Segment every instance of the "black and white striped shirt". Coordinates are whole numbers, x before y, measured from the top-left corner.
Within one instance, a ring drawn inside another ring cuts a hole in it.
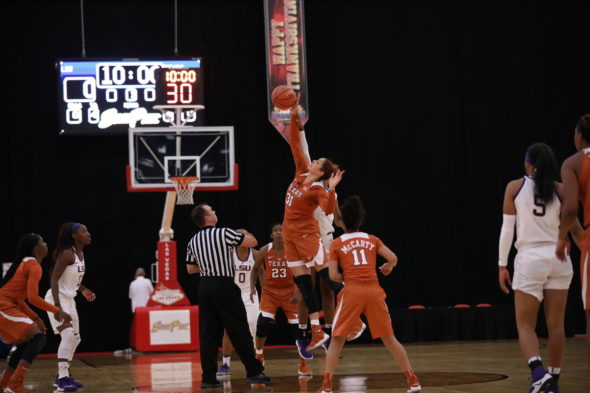
[[[234,277],[234,270],[233,249],[241,244],[245,235],[228,228],[220,228],[209,226],[200,229],[198,233],[189,241],[187,248],[187,264],[194,264],[199,266],[201,277]]]

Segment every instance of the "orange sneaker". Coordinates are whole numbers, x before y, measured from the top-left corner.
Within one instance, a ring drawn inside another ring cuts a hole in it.
[[[307,361],[304,359],[302,359],[300,357],[299,361],[298,374],[301,377],[306,377],[313,376],[313,370],[307,366]]]
[[[358,339],[366,329],[367,327],[365,323],[359,318],[349,333],[348,333],[346,341],[349,342]]]
[[[320,346],[328,340],[331,337],[322,330],[320,325],[311,325],[311,340],[309,344],[306,349],[306,351],[310,351]]]
[[[319,393],[332,393],[332,375],[328,373],[326,373],[323,380],[322,385],[318,391],[316,392]]]
[[[23,386],[25,376],[29,369],[24,366],[20,365],[16,368],[14,373],[8,382],[6,388],[6,390],[10,389],[13,393],[34,393],[29,390]]]
[[[417,377],[412,370],[410,370],[405,372],[407,382],[408,386],[407,393],[414,393],[422,391],[420,383]]]
[[[263,366],[265,365],[265,361],[264,354],[256,354],[255,357],[256,359],[260,361],[260,362]]]

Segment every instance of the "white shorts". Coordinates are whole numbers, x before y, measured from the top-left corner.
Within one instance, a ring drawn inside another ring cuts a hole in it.
[[[573,274],[573,270],[571,261],[568,255],[566,262],[561,262],[555,255],[555,245],[544,245],[527,247],[518,251],[515,259],[514,270],[514,274],[512,282],[512,289],[521,291],[536,297],[541,303],[543,300],[543,291],[546,289],[556,289],[565,290],[569,289]]]
[[[72,320],[72,325],[74,332],[80,334],[79,325],[79,320],[75,300],[74,298],[64,296],[60,293],[60,303],[62,310],[71,316]],[[60,334],[57,328],[62,325],[62,322],[58,322],[55,318],[54,313],[48,311],[49,320],[53,330],[55,334]],[[53,295],[52,297],[51,289],[49,289],[45,296],[45,300],[49,303],[54,304]]]
[[[260,312],[259,301],[257,293],[254,297],[254,302],[250,302],[250,293],[242,292],[242,299],[244,303],[246,310],[248,323],[250,332],[254,340],[255,337],[258,316]]]
[[[329,255],[331,244],[333,241],[333,232],[330,232],[326,234],[325,233],[321,233],[321,237],[322,243],[327,254],[328,253]]]

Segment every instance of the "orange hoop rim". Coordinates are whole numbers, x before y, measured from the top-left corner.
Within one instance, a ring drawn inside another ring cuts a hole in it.
[[[170,177],[170,180],[178,184],[188,184],[192,182],[196,182],[200,180],[199,179],[198,177],[188,176],[177,176],[175,177]]]

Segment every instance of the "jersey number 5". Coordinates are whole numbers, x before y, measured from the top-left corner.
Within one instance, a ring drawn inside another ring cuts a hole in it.
[[[542,217],[545,215],[546,211],[546,205],[536,194],[534,198],[534,203],[536,207],[533,210],[533,214],[538,217]]]

